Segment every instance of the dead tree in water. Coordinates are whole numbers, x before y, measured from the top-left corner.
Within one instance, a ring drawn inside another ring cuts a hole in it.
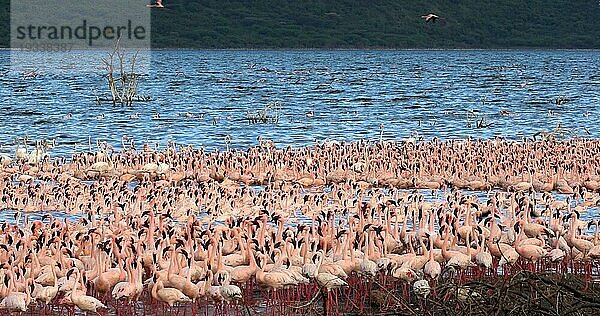
[[[137,51],[130,61],[130,67],[127,67],[125,58],[126,56],[126,50],[119,47],[119,39],[117,39],[114,49],[108,54],[108,58],[103,58],[104,68],[107,71],[106,76],[111,95],[111,100],[114,106],[120,104],[123,106],[131,106],[133,102],[141,99],[138,95],[138,79],[140,75],[135,72],[135,66],[137,55]],[[115,63],[118,62],[118,72],[115,74]]]

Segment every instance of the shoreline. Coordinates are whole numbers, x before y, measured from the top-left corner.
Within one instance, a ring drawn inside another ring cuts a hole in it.
[[[521,51],[526,52],[531,51],[538,52],[542,51],[553,52],[600,52],[600,48],[555,48],[533,47],[516,47],[514,48],[155,48],[145,49],[142,51],[248,51],[271,52],[312,52],[316,51],[329,52],[360,51],[371,52],[420,52],[418,51],[426,52],[449,51],[447,52],[462,51],[472,52],[483,51],[510,52],[517,52]],[[0,51],[22,51],[22,49],[7,47],[0,47]],[[72,51],[101,51],[105,49],[83,49],[79,48]]]

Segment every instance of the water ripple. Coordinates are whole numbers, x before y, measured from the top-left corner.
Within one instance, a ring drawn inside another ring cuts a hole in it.
[[[76,53],[76,57],[53,55],[53,60],[62,66],[31,79],[11,72],[10,51],[0,51],[0,95],[0,141],[3,153],[12,148],[14,137],[28,133],[31,139],[56,138],[59,145],[54,153],[71,153],[75,143],[86,144],[89,137],[112,141],[117,148],[122,134],[132,136],[139,141],[174,141],[212,148],[225,146],[225,135],[231,136],[231,147],[244,147],[255,144],[258,136],[273,139],[278,145],[306,145],[317,139],[351,140],[360,138],[379,139],[383,123],[385,139],[401,139],[417,130],[423,137],[457,138],[469,136],[482,137],[505,136],[516,139],[556,127],[559,123],[582,136],[600,137],[600,132],[597,128],[600,78],[600,53],[593,51],[197,51],[156,51],[151,53],[152,67],[140,83],[140,93],[153,97],[151,102],[137,103],[134,108],[114,108],[108,105],[97,105],[95,96],[106,91],[106,80],[98,70],[103,52]],[[249,124],[246,114],[264,110],[265,104],[279,101],[278,124]],[[475,128],[474,122],[483,118],[491,125],[486,128]],[[157,112],[161,119],[151,119]],[[139,119],[129,118],[137,112]],[[186,112],[192,113],[193,117],[184,117]],[[104,119],[96,118],[104,112]]]

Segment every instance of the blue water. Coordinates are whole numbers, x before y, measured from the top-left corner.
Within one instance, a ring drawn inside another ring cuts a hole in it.
[[[133,108],[113,107],[108,104],[97,105],[95,96],[108,94],[106,82],[100,71],[103,52],[56,53],[38,57],[50,60],[55,67],[41,71],[37,78],[25,78],[11,66],[11,51],[0,51],[0,152],[8,153],[14,150],[14,138],[27,133],[31,139],[56,139],[58,146],[51,154],[71,153],[75,143],[87,144],[88,138],[105,140],[117,147],[123,135],[131,136],[139,142],[148,140],[163,145],[168,141],[224,149],[227,135],[233,148],[256,145],[258,136],[274,140],[276,144],[298,146],[313,143],[315,139],[402,139],[413,133],[429,138],[435,136],[447,139],[451,138],[504,136],[516,139],[544,130],[552,130],[560,123],[580,136],[599,137],[598,120],[600,97],[600,51],[154,51],[150,53],[151,66],[140,82],[140,93],[152,97],[152,102],[137,103]],[[255,112],[277,101],[279,120],[276,124],[248,124],[247,111]],[[476,128],[475,120],[483,118],[488,127]],[[557,99],[565,100],[560,106],[549,101]],[[161,120],[151,120],[154,113],[160,113]],[[130,119],[130,114],[139,113],[139,119]],[[195,117],[185,118],[184,112],[190,112]],[[312,118],[305,115],[312,110]],[[104,119],[96,118],[104,112]],[[63,118],[70,112],[71,118]]]
[[[28,133],[30,141],[43,138],[56,140],[58,146],[51,151],[51,155],[70,154],[78,143],[78,150],[87,149],[88,138],[104,140],[119,148],[122,135],[133,137],[139,144],[146,140],[164,145],[168,141],[213,148],[225,148],[227,138],[231,147],[243,148],[257,144],[257,136],[272,140],[279,146],[312,144],[315,140],[402,139],[412,134],[426,137],[454,138],[503,136],[513,139],[531,136],[538,131],[552,130],[559,124],[583,137],[599,137],[600,71],[600,51],[154,51],[149,53],[150,64],[140,82],[140,93],[151,97],[153,101],[137,103],[131,108],[96,103],[96,96],[106,96],[109,92],[101,70],[104,51],[40,54],[33,57],[34,61],[45,64],[36,78],[24,78],[19,65],[11,64],[11,51],[0,50],[0,153],[13,154],[15,146],[14,139]],[[267,104],[277,104],[278,110],[269,114],[280,117],[276,123],[249,124],[246,111],[263,110]],[[489,127],[477,129],[475,121],[482,118]],[[8,212],[2,216],[10,221],[14,213]],[[139,119],[130,119],[133,113],[139,113]],[[186,112],[193,114],[191,118],[184,117]],[[157,112],[160,120],[151,119]],[[561,105],[550,102],[561,99]]]

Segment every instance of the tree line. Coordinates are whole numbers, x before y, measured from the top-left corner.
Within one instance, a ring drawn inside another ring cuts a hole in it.
[[[242,0],[165,0],[166,9],[152,9],[152,46],[158,48],[213,48],[217,49],[234,48],[325,48],[329,49],[346,48],[380,48],[384,49],[409,48],[600,48],[600,7],[597,0],[464,0],[460,1],[444,0],[432,1],[410,0]],[[4,25],[0,30],[0,45],[7,48],[10,44],[9,0],[1,0],[0,19]],[[434,23],[424,21],[421,16],[429,13],[435,13],[443,18]]]

